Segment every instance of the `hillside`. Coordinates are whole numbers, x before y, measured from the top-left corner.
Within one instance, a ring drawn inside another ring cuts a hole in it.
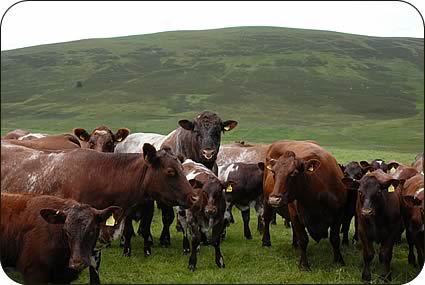
[[[138,36],[87,40],[40,46],[1,52],[1,134],[16,128],[52,133],[69,132],[74,127],[92,128],[103,123],[113,128],[128,127],[134,132],[140,131],[166,133],[175,128],[179,119],[188,118],[205,109],[219,113],[223,119],[236,119],[240,124],[235,130],[224,136],[225,142],[242,139],[253,142],[270,142],[280,138],[315,139],[325,146],[355,149],[373,149],[414,153],[424,150],[424,39],[404,38],[380,38],[321,31],[265,27],[242,27],[215,30],[168,32]]]

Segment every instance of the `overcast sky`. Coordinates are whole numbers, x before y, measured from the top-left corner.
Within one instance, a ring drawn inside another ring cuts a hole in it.
[[[1,50],[5,50],[37,45],[91,38],[111,37],[152,33],[163,31],[205,29],[239,26],[274,26],[326,30],[365,35],[389,37],[412,37],[423,38],[424,34],[423,23],[419,13],[410,5],[401,1],[352,2],[336,1],[292,2],[288,1],[274,2],[150,2],[92,2],[88,1],[68,2],[27,1],[16,4],[4,16],[1,28]],[[3,15],[9,6],[17,2],[10,0],[0,0],[0,10]],[[410,0],[423,14],[425,10],[425,0]]]

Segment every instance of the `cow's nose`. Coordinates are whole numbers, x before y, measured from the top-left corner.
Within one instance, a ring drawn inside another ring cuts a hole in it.
[[[78,260],[72,259],[69,262],[69,268],[74,269],[72,270],[80,271],[84,269],[87,265],[86,265],[81,261],[83,260],[77,259]]]
[[[215,150],[211,149],[204,149],[203,151],[202,149],[202,154],[206,159],[210,159],[214,156],[215,152]]]
[[[282,200],[283,199],[279,196],[278,196],[272,195],[274,196],[270,196],[268,200],[269,200],[269,204],[273,207],[277,207],[281,204]]]
[[[362,208],[361,211],[361,215],[364,216],[370,216],[374,214],[374,213],[373,209],[369,208]]]
[[[214,206],[210,207],[206,207],[205,209],[205,212],[207,216],[214,216],[216,214],[217,210],[218,209]]]

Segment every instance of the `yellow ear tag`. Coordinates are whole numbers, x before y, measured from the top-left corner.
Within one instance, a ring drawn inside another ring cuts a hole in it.
[[[313,172],[314,171],[314,167],[311,165],[308,169],[308,171]]]
[[[393,185],[391,184],[388,188],[388,192],[395,192],[395,189]]]
[[[232,186],[233,185],[229,184],[226,189],[225,192],[232,192]]]
[[[224,129],[225,131],[229,131],[230,130],[230,126],[225,126]]]
[[[390,170],[391,175],[392,174],[396,172],[396,170],[393,166]]]
[[[115,226],[115,220],[112,214],[106,221],[105,224],[107,226],[111,226],[111,227]]]
[[[270,164],[265,167],[269,170],[272,170],[272,166]]]

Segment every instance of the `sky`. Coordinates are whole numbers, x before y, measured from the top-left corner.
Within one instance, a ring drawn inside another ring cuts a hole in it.
[[[101,2],[81,1],[71,2],[29,1],[17,3],[4,15],[5,11],[17,0],[0,0],[0,11],[3,16],[1,28],[1,50],[6,50],[37,45],[93,38],[100,38],[153,33],[164,31],[209,29],[239,26],[273,26],[325,30],[364,35],[387,37],[424,37],[424,28],[421,16],[416,9],[407,3],[398,1],[282,1],[234,2],[230,1],[210,2],[152,2],[143,1],[139,2]],[[410,0],[412,4],[425,14],[425,0]]]

